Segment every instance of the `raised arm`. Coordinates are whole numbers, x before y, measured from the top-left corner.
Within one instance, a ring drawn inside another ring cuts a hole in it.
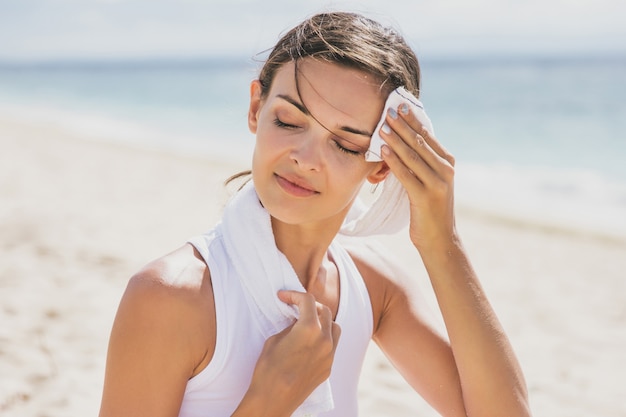
[[[411,205],[410,237],[425,265],[445,323],[449,345],[424,323],[412,299],[403,299],[403,287],[394,300],[389,300],[387,315],[381,322],[379,338],[382,347],[418,389],[425,389],[431,375],[421,375],[422,371],[439,372],[441,387],[427,388],[428,396],[445,415],[492,416],[530,416],[524,378],[509,341],[491,306],[473,269],[455,228],[453,200],[454,159],[434,137],[428,133],[409,110],[401,106],[397,112],[389,112],[386,120],[390,129],[384,129],[382,134],[388,146],[383,146],[383,158],[407,190]],[[410,365],[419,353],[413,350],[409,341],[425,349],[436,352],[434,364]],[[402,314],[410,314],[414,319],[402,322]],[[462,407],[455,404],[454,397],[462,399]],[[454,396],[456,379],[458,396]]]

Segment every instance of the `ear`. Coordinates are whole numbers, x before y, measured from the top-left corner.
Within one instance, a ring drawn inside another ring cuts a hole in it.
[[[367,181],[373,184],[377,184],[382,181],[389,175],[390,169],[386,162],[382,161],[376,163],[376,165],[367,177]]]
[[[249,129],[251,133],[256,134],[258,126],[258,122],[262,101],[261,93],[262,89],[261,84],[259,80],[255,80],[251,82],[250,89],[250,102],[248,116],[248,121]]]

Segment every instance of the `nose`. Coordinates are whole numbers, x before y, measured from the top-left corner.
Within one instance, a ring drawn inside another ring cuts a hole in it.
[[[322,140],[312,135],[307,135],[307,137],[300,137],[290,152],[290,158],[297,164],[299,168],[305,171],[320,171],[322,164]]]

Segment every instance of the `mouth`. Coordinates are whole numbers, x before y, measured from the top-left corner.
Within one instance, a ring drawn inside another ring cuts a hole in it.
[[[274,174],[277,182],[282,189],[287,193],[293,196],[300,197],[306,197],[319,194],[319,192],[315,190],[313,186],[308,183],[304,180],[298,177],[285,175],[283,176],[276,174]]]

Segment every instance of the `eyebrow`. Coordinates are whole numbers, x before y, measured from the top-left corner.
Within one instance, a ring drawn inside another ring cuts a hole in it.
[[[300,111],[307,116],[312,116],[309,110],[301,103],[289,96],[284,94],[278,94],[277,97],[282,99],[286,101],[294,106]],[[354,134],[365,136],[370,139],[373,133],[358,129],[347,126],[341,126],[339,130]]]

